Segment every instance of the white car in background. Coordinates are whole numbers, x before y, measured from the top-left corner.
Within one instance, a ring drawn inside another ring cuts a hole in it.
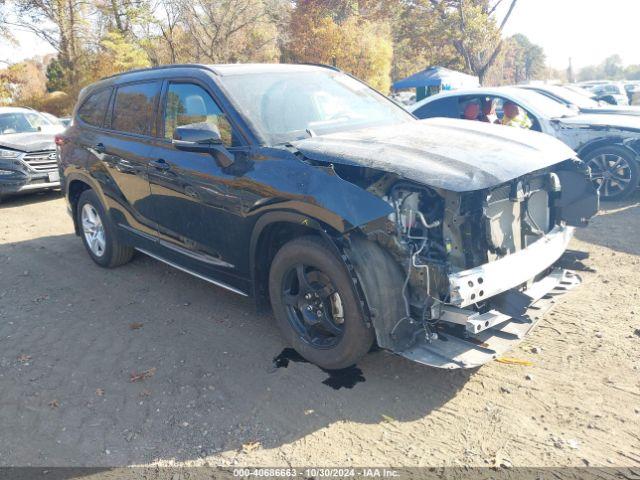
[[[531,130],[548,134],[558,138],[578,153],[581,159],[591,167],[594,181],[597,185],[602,198],[608,200],[620,200],[631,194],[638,185],[640,177],[640,118],[628,115],[581,114],[561,103],[537,92],[515,87],[491,87],[463,90],[447,91],[427,98],[415,104],[409,110],[420,119],[438,117],[461,118],[467,105],[474,102],[483,104],[491,100],[496,108],[497,117],[502,119],[502,107],[505,102],[514,102],[531,121]]]

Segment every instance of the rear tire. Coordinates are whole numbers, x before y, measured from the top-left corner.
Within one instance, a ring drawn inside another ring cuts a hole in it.
[[[123,244],[117,239],[117,231],[106,212],[94,190],[85,190],[81,195],[78,202],[76,214],[82,240],[86,249],[93,261],[101,267],[112,268],[128,263],[134,255],[134,248]]]
[[[610,145],[594,150],[584,157],[584,161],[591,169],[596,185],[599,190],[601,199],[609,201],[622,200],[626,198],[636,190],[640,179],[640,170],[638,162],[633,154],[625,148],[615,145]]]
[[[270,269],[269,280],[270,299],[277,325],[288,342],[305,359],[325,369],[341,369],[353,365],[367,353],[373,344],[374,336],[373,328],[366,325],[351,279],[341,259],[334,254],[320,238],[309,236],[291,240],[277,252]]]

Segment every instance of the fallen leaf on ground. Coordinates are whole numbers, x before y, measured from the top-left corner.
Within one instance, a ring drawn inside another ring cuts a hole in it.
[[[96,393],[97,396],[104,396],[105,393],[104,389],[100,388],[97,388],[95,393]]]
[[[395,419],[387,415],[383,414],[381,416],[383,421],[386,422],[394,422],[395,420]]]
[[[54,399],[55,400],[50,401],[48,405],[52,408],[58,408],[59,406],[60,405],[58,400]]]
[[[133,382],[141,381],[154,375],[156,371],[155,367],[149,369],[139,373],[131,373],[130,377],[130,381]]]
[[[130,324],[129,327],[131,330],[135,330],[139,329],[143,327],[143,323],[138,322],[134,322]]]
[[[259,441],[249,441],[251,442],[244,443],[242,446],[242,450],[245,452],[250,452],[259,448],[261,445]]]
[[[519,365],[526,366],[531,366],[534,364],[530,361],[521,359],[506,357],[502,357],[495,360],[497,361],[497,362],[505,364]]]
[[[140,397],[146,397],[151,395],[151,391],[147,389],[143,389],[139,394]]]
[[[24,363],[28,362],[32,357],[30,355],[24,354],[22,354],[18,356],[17,359],[19,362]]]

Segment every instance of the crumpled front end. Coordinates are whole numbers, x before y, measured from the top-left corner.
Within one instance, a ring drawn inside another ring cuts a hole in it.
[[[509,350],[527,334],[544,312],[552,306],[554,297],[580,284],[579,276],[555,266],[566,249],[576,227],[585,226],[598,209],[598,193],[591,182],[588,170],[581,161],[569,160],[552,167],[528,174],[494,187],[468,192],[454,192],[422,186],[386,175],[368,188],[391,204],[394,212],[387,218],[361,228],[366,237],[352,241],[350,256],[369,306],[379,345],[420,363],[443,368],[469,368],[479,366]]]

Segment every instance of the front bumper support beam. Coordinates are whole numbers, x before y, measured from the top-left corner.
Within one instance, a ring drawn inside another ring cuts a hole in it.
[[[575,229],[571,227],[556,226],[547,234],[526,248],[495,261],[470,269],[455,273],[449,275],[450,291],[450,304],[459,307],[465,307],[483,301],[526,283],[551,266],[559,259],[567,248]]]
[[[477,334],[464,338],[448,333],[438,332],[435,338],[429,339],[426,335],[422,336],[408,349],[396,353],[416,362],[434,367],[452,369],[477,367],[499,357],[519,343],[530,331],[541,317],[554,306],[556,298],[580,284],[581,280],[577,275],[567,270],[555,268],[550,274],[529,286],[526,290],[514,289],[503,293],[500,297],[500,307],[495,309],[491,316],[495,323]],[[462,320],[467,310],[457,309],[450,309],[444,315]],[[485,318],[481,316],[471,316],[471,321]],[[474,327],[465,325],[467,331]]]

